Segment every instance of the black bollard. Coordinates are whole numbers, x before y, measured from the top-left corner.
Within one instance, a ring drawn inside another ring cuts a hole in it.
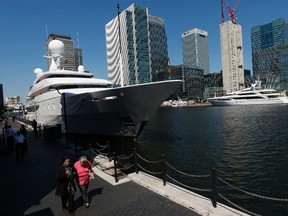
[[[211,175],[212,179],[211,177],[212,183],[211,181],[212,185],[212,203],[213,207],[215,207],[216,209],[217,205],[217,179],[216,168],[212,168],[212,177]]]
[[[162,159],[162,171],[163,169],[162,174],[163,184],[165,187],[166,183],[166,168],[165,159],[165,155],[163,154],[161,155]]]
[[[113,152],[114,167],[114,175],[115,181],[117,184],[118,181],[117,168],[116,165],[117,167],[116,159],[117,161],[116,154],[117,153]]]
[[[135,171],[137,175],[139,171],[137,161],[137,155],[136,148],[134,148],[134,156],[135,170]]]

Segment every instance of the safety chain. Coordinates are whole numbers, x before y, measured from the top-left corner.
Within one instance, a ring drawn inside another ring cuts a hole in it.
[[[98,152],[98,154],[105,156],[109,155],[107,154],[109,153],[103,153],[97,149],[91,148],[90,146],[90,150],[92,150],[96,156]],[[96,153],[96,152],[97,152],[97,153]]]
[[[138,165],[141,169],[150,174],[156,175],[160,175],[163,173],[161,172],[153,172],[143,168],[141,165],[137,164],[137,167]]]
[[[97,141],[96,144],[96,145],[100,147],[101,149],[102,147],[101,151],[102,150],[108,147],[109,145],[108,144],[104,146],[100,145]]]
[[[182,183],[176,180],[169,175],[167,173],[166,176],[178,184],[186,188],[188,188],[192,190],[200,191],[205,192],[211,192],[211,190],[209,189],[205,189],[195,188]]]
[[[123,158],[123,160],[130,159],[133,155],[134,157],[134,153],[133,153],[130,155],[125,157],[121,157],[121,161]],[[119,158],[118,157],[118,159],[119,159]]]
[[[219,193],[217,194],[223,199],[229,203],[233,206],[234,206],[240,210],[254,216],[262,216],[260,215],[245,209],[239,206],[228,199],[221,194]]]
[[[263,199],[277,201],[284,202],[288,202],[288,199],[276,198],[265,196],[260,195],[246,191],[237,187],[232,185],[224,180],[222,178],[218,177],[219,180],[225,184],[239,191],[254,197]]]
[[[150,161],[144,158],[137,153],[136,154],[137,156],[144,161],[148,163],[152,163],[156,164],[157,163],[161,163],[162,161],[163,160],[154,161]]]
[[[91,146],[91,144],[89,144],[89,149],[96,155],[97,155],[96,151],[95,153],[96,149],[93,149]]]
[[[175,171],[179,173],[190,177],[199,178],[208,178],[212,175],[211,174],[207,175],[195,175],[186,173],[179,170],[170,165],[169,163],[165,162],[166,165]]]
[[[121,170],[128,170],[135,166],[135,164],[132,164],[131,166],[123,168],[118,168]]]

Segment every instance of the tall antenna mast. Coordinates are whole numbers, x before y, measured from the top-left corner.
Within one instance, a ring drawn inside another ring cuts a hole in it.
[[[120,6],[118,2],[117,6],[117,10],[118,24],[118,29],[119,45],[119,61],[120,73],[120,77],[121,87],[125,86],[124,85],[123,70],[122,55],[121,39],[120,24]]]
[[[80,48],[79,41],[79,35],[77,31],[77,48]]]
[[[45,23],[45,29],[46,35],[46,39],[48,39],[48,30],[47,23]]]

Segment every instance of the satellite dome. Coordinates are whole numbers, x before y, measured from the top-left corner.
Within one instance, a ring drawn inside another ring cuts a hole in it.
[[[34,74],[35,73],[37,77],[42,74],[43,74],[43,70],[41,68],[37,68],[34,70]]]
[[[80,72],[84,72],[84,66],[83,65],[79,65],[78,68],[79,73]]]
[[[48,48],[52,56],[58,55],[62,55],[62,57],[65,53],[64,47],[64,43],[62,41],[58,40],[53,40],[49,43]]]

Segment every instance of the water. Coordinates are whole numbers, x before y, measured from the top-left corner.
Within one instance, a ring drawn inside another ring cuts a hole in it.
[[[161,155],[165,153],[165,160],[174,167],[184,172],[195,174],[210,174],[212,166],[217,169],[217,173],[221,178],[235,186],[253,193],[270,197],[281,198],[288,198],[288,135],[287,131],[288,113],[288,106],[254,106],[232,107],[220,107],[206,106],[204,107],[184,107],[180,108],[164,107],[159,109],[155,115],[148,123],[137,140],[137,150],[146,157],[151,160],[157,160],[161,159]],[[268,201],[258,198],[251,198],[250,196],[237,193],[224,187],[219,186],[225,195],[233,194],[231,197],[232,201],[244,208],[262,215],[288,215],[288,202],[280,202]],[[193,180],[183,177],[179,177],[182,181],[193,186]],[[211,183],[204,181],[196,184],[199,184],[205,188],[210,187]]]

